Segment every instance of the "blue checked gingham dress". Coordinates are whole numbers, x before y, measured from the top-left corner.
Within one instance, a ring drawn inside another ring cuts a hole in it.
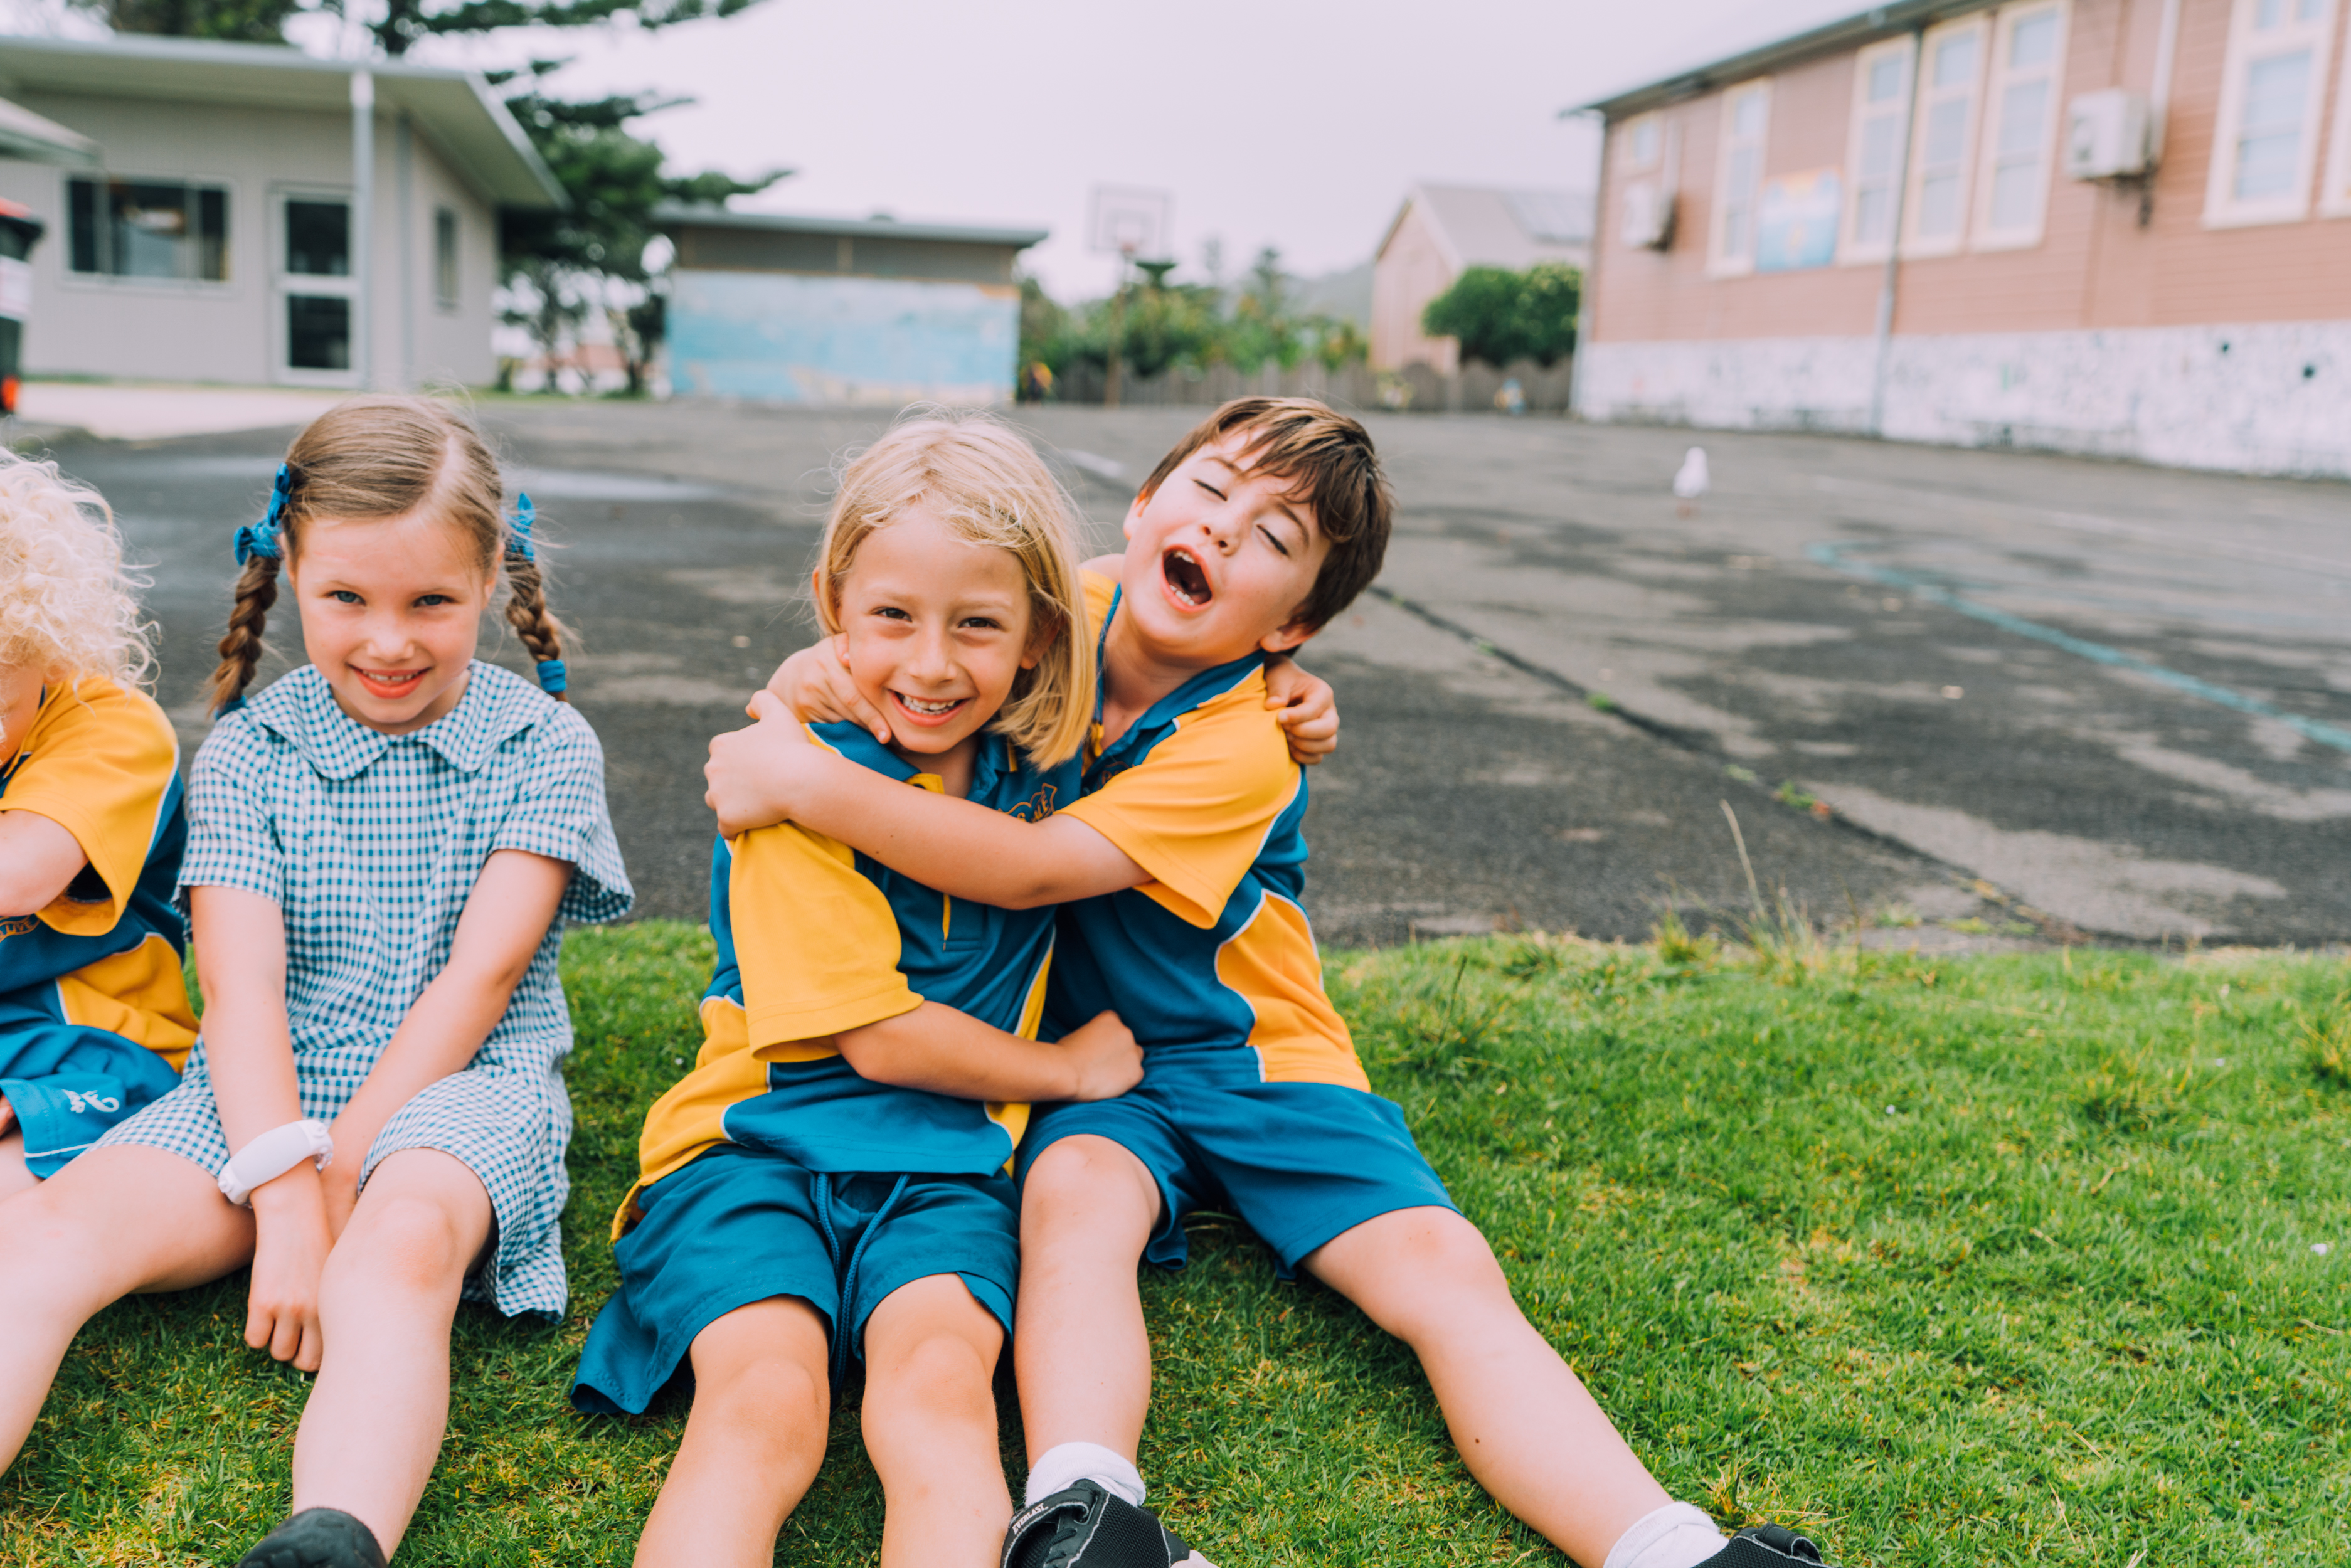
[[[499,1021],[467,1068],[430,1085],[392,1117],[366,1154],[361,1180],[392,1152],[423,1146],[450,1153],[480,1176],[495,1206],[498,1247],[486,1278],[468,1281],[465,1293],[507,1313],[560,1317],[568,1300],[558,1220],[569,1192],[564,1160],[573,1119],[559,1068],[572,1040],[558,967],[563,921],[606,922],[625,915],[633,898],[609,821],[601,747],[586,720],[516,674],[475,661],[461,702],[445,716],[407,736],[388,737],[346,716],[315,665],[290,672],[216,725],[195,758],[189,800],[191,835],[180,884],[240,887],[277,902],[287,927],[287,1011],[303,1113],[329,1121],[362,1082],[406,1012],[447,960],[460,915],[485,862],[495,850],[519,849],[570,862],[577,868],[559,914]],[[162,1147],[214,1172],[229,1158],[200,1040],[180,1084],[99,1140]]]

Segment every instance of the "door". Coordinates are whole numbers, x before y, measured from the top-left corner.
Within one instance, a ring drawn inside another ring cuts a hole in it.
[[[279,380],[297,384],[350,386],[358,384],[354,360],[355,318],[360,303],[352,272],[351,205],[343,194],[293,192],[280,194],[277,206],[275,305]]]

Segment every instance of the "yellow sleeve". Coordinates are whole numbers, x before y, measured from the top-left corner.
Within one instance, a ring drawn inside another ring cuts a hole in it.
[[[1087,610],[1089,638],[1098,641],[1113,599],[1119,585],[1113,578],[1096,571],[1087,570],[1081,573],[1081,584]]]
[[[105,888],[107,897],[89,904],[61,897],[38,914],[41,920],[62,934],[104,936],[119,922],[145,867],[179,759],[176,740],[169,722],[152,699],[103,679],[91,677],[75,688],[53,690],[40,708],[25,743],[26,759],[0,796],[0,810],[26,810],[46,817],[72,833]]]
[[[1264,707],[1265,685],[1260,672],[1183,718],[1176,732],[1162,740],[1139,762],[1064,810],[1096,830],[1150,873],[1156,883],[1142,890],[1195,927],[1209,928],[1257,859],[1275,821],[1297,796],[1301,777],[1273,713]]]
[[[747,832],[734,841],[729,883],[729,915],[742,980],[750,1048],[763,1057],[793,1042],[830,1036],[913,1010],[922,1003],[897,967],[901,946],[895,914],[878,888],[855,868],[853,851],[790,822]]]

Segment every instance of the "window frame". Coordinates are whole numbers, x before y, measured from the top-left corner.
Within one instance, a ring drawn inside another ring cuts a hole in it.
[[[2299,222],[2310,217],[2322,144],[2325,140],[2325,111],[2340,0],[2319,0],[2319,16],[2308,22],[2295,20],[2300,0],[2282,0],[2287,13],[2273,49],[2254,27],[2262,0],[2236,0],[2231,8],[2221,93],[2215,124],[2202,223],[2208,229]],[[2286,193],[2272,197],[2241,198],[2233,194],[2251,70],[2256,61],[2299,48],[2307,47],[2312,56],[2309,93],[2294,180]],[[2335,118],[2342,120],[2344,109],[2338,104]]]
[[[1900,245],[1905,258],[1944,256],[1959,253],[1969,242],[1990,53],[1991,16],[1977,13],[1928,29],[1922,37],[1917,68],[1920,73],[1910,134],[1909,166],[1907,170]],[[1938,105],[1963,97],[1967,106],[1958,158],[1952,166],[1960,183],[1956,199],[1956,226],[1949,235],[1922,235],[1918,226],[1924,211],[1923,190],[1928,175],[1927,127]],[[1976,60],[1972,78],[1960,87],[1938,89],[1929,74],[1938,48],[1964,33],[1976,36]]]
[[[1708,271],[1713,277],[1743,277],[1753,273],[1756,252],[1756,222],[1769,155],[1773,79],[1769,76],[1750,78],[1725,89],[1720,95],[1721,106],[1708,240]],[[1747,99],[1761,99],[1761,127],[1751,141],[1754,155],[1753,183],[1747,199],[1748,230],[1743,254],[1732,256],[1725,252],[1731,209],[1729,181],[1732,155],[1744,142],[1736,131],[1740,104]]]
[[[1628,175],[1657,171],[1663,162],[1664,118],[1662,111],[1652,110],[1625,119],[1616,130],[1619,171]],[[1645,130],[1653,133],[1654,141],[1646,158],[1638,152],[1639,137]]]
[[[2334,119],[2317,204],[2318,215],[2330,218],[2351,217],[2351,45],[2341,48],[2342,57],[2337,72],[2333,98]]]
[[[2070,0],[2039,0],[2035,3],[2002,6],[1993,16],[1991,48],[1985,63],[1985,84],[1978,110],[1981,117],[1971,247],[1980,251],[2036,247],[2044,239],[2056,153],[2066,113],[2064,91],[2070,35]],[[2041,147],[2035,156],[2040,183],[2031,222],[2001,230],[1993,222],[2005,94],[2008,87],[2032,74],[2045,74],[2048,86]],[[2048,66],[2014,73],[2006,62],[2018,24],[2042,15],[2054,15],[2057,32]]]
[[[1884,263],[1895,253],[1899,235],[1908,158],[1909,117],[1918,59],[1915,36],[1907,34],[1857,51],[1852,106],[1847,132],[1846,183],[1849,193],[1841,227],[1838,259],[1846,266]],[[1862,239],[1859,229],[1864,185],[1862,161],[1869,121],[1881,116],[1890,119],[1903,140],[1895,151],[1895,166],[1886,185],[1897,208],[1885,240],[1874,243]],[[1873,104],[1867,96],[1871,71],[1876,60],[1896,56],[1904,63],[1901,86],[1891,108]]]
[[[360,369],[356,363],[340,370],[298,367],[291,363],[292,342],[287,301],[296,295],[317,298],[338,297],[350,300],[350,348],[356,350],[361,329],[360,313],[369,304],[361,290],[354,255],[343,275],[296,273],[287,267],[289,203],[340,204],[356,218],[357,193],[350,186],[301,182],[273,184],[268,193],[267,309],[272,353],[271,374],[275,384],[337,389],[359,388]],[[353,241],[359,237],[356,223],[347,233]]]
[[[462,217],[455,206],[442,202],[433,206],[434,297],[436,307],[444,311],[456,311],[462,308],[463,286],[463,240]],[[444,256],[443,241],[444,231],[448,238]]]
[[[238,287],[235,248],[239,223],[236,183],[232,180],[179,174],[149,174],[106,169],[60,171],[57,210],[65,215],[57,243],[60,249],[59,277],[67,287],[95,289],[127,289],[145,292],[234,294]],[[222,205],[221,261],[223,276],[217,279],[186,275],[169,277],[80,270],[74,266],[72,225],[73,190],[78,183],[96,186],[102,203],[106,188],[117,184],[177,185],[185,193],[192,207],[198,192],[218,193]]]

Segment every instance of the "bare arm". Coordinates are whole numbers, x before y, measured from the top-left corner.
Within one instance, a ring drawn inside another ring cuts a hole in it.
[[[773,693],[760,692],[752,698],[753,727],[714,738],[706,775],[722,831],[731,836],[785,819],[852,845],[925,884],[954,896],[1011,909],[1034,908],[1143,884],[1153,879],[1135,862],[1085,823],[1061,815],[1030,823],[973,802],[906,788],[877,788],[873,771],[809,743],[798,723]]]
[[[300,1118],[301,1112],[285,1001],[287,962],[282,909],[274,900],[240,888],[199,885],[188,890],[199,979],[205,1000],[203,1039],[217,1110],[230,1151],[237,1152],[263,1133]],[[308,1159],[252,1192],[256,1238],[246,1342],[306,1371],[316,1371],[322,1350],[317,1309],[318,1280],[331,1245],[319,1174]]]
[[[78,841],[64,826],[34,810],[0,811],[0,917],[31,916],[55,902],[89,863]]]
[[[926,1001],[914,1010],[833,1037],[843,1057],[861,1076],[874,1082],[968,1099],[1001,1102],[1107,1099],[1132,1088],[1143,1076],[1141,1050],[1114,1013],[1104,1012],[1057,1042],[1040,1042],[1003,1031],[941,1003]]]
[[[355,1205],[357,1184],[367,1152],[387,1121],[427,1086],[466,1067],[499,1021],[550,925],[573,873],[570,863],[516,849],[491,853],[466,900],[455,934],[449,960],[410,1008],[367,1078],[337,1116],[333,1130],[338,1154],[325,1178],[329,1220],[338,1234]]]

